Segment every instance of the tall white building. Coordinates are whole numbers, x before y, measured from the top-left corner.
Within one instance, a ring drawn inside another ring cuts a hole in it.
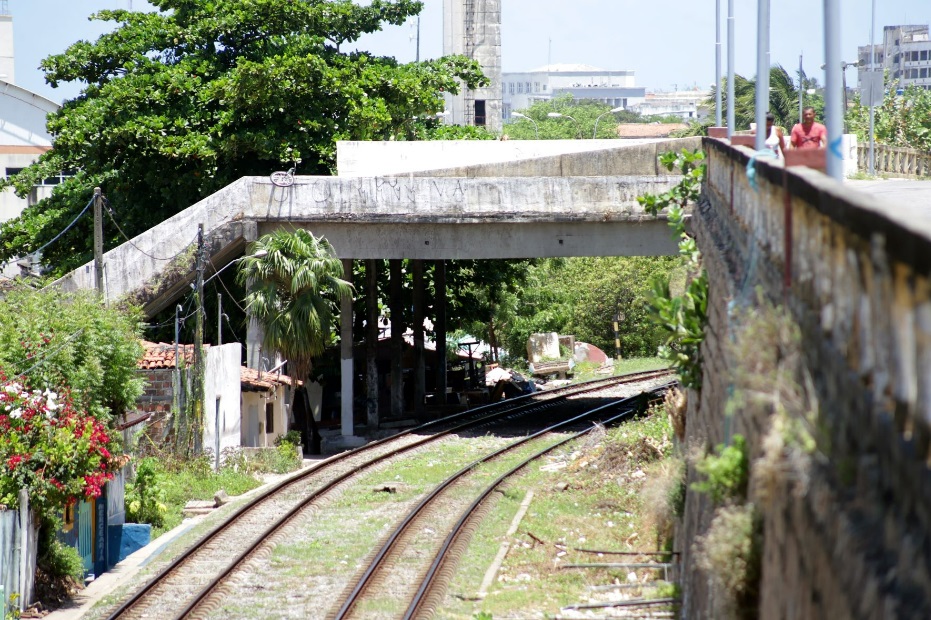
[[[534,103],[546,101],[566,93],[571,94],[575,100],[596,100],[611,106],[627,108],[644,100],[645,88],[635,86],[635,76],[633,70],[607,70],[584,64],[552,64],[526,72],[502,73],[502,88],[503,112],[505,120],[510,119],[512,111],[527,109]]]
[[[888,70],[890,79],[899,81],[900,86],[916,85],[931,90],[931,39],[928,25],[898,25],[884,27],[882,42],[874,46],[876,69]],[[871,69],[870,45],[857,47],[861,64],[858,73]]]
[[[52,147],[52,138],[46,131],[47,115],[58,110],[60,105],[37,94],[15,85],[13,63],[14,57],[12,16],[6,0],[0,0],[0,174],[7,177],[18,172],[33,162]],[[50,195],[53,186],[62,180],[60,175],[46,180],[34,187],[28,198],[20,198],[15,195],[13,188],[7,188],[0,192],[0,222],[15,218],[28,206]],[[19,274],[19,268],[15,265],[0,265],[0,272],[7,276]]]
[[[443,26],[444,42],[443,49],[444,55],[462,55],[479,62],[485,76],[491,81],[487,86],[473,90],[463,87],[458,95],[446,94],[446,110],[450,113],[446,118],[447,124],[483,126],[494,132],[500,131],[502,123],[501,90],[501,0],[444,0]]]

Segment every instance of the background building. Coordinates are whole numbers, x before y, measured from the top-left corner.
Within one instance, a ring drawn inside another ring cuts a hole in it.
[[[637,112],[644,116],[676,116],[687,122],[702,120],[708,116],[709,110],[703,105],[710,95],[710,91],[694,90],[679,90],[681,91],[647,93],[644,99],[628,107],[633,111]]]
[[[931,42],[928,25],[898,25],[884,27],[882,42],[874,46],[876,67],[888,71],[888,79],[899,80],[901,86],[915,85],[931,90]],[[858,54],[861,65],[858,71],[858,84],[863,71],[871,70],[870,45],[858,46]]]
[[[483,126],[493,132],[498,132],[502,126],[501,89],[501,0],[444,0],[443,55],[462,55],[479,62],[483,72],[490,81],[488,86],[474,90],[463,88],[458,95],[446,94],[446,109],[449,113],[445,122],[449,124]]]
[[[51,149],[52,139],[46,130],[47,115],[58,110],[60,106],[54,102],[14,84],[14,56],[12,16],[5,1],[0,0],[0,172],[5,178],[20,171],[36,160],[42,154]],[[50,195],[53,186],[61,181],[61,175],[45,180],[34,188],[27,198],[18,198],[11,187],[0,192],[0,221],[5,221],[19,215],[24,208]],[[0,274],[10,277],[21,272],[17,265],[1,265]]]
[[[507,73],[502,74],[502,90],[503,112],[505,120],[510,119],[511,112],[526,109],[536,102],[545,101],[566,93],[571,94],[575,100],[589,99],[599,101],[613,107],[628,107],[643,100],[645,96],[645,89],[634,85],[634,70],[607,70],[584,64],[551,64],[527,72]]]

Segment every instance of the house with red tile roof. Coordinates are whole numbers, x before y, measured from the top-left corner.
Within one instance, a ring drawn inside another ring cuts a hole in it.
[[[204,412],[203,448],[217,454],[232,448],[273,446],[277,438],[288,431],[292,420],[293,386],[290,377],[279,372],[260,372],[241,365],[241,344],[233,343],[219,346],[205,345]],[[144,342],[145,353],[137,365],[147,381],[147,388],[137,403],[141,416],[146,416],[146,434],[157,443],[168,440],[176,421],[173,412],[185,408],[194,359],[194,345]]]

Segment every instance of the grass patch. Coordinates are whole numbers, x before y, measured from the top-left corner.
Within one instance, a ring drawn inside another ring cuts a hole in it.
[[[608,374],[616,376],[630,373],[661,369],[669,367],[668,361],[657,357],[640,357],[614,360],[612,372]],[[573,383],[606,377],[610,375],[598,372],[600,365],[590,362],[580,362],[573,368]]]
[[[261,485],[261,481],[249,473],[242,471],[231,465],[222,467],[219,472],[214,472],[207,456],[196,459],[188,460],[175,460],[163,458],[150,460],[160,498],[165,507],[162,523],[151,530],[153,539],[179,525],[183,519],[182,510],[187,502],[193,500],[211,500],[216,492],[222,489],[232,496],[240,495]]]
[[[629,557],[589,554],[577,549],[628,551],[664,551],[670,541],[658,537],[654,520],[645,510],[644,489],[653,483],[653,470],[670,459],[672,430],[663,408],[653,408],[644,416],[608,431],[597,431],[548,456],[507,487],[489,513],[461,561],[444,604],[443,618],[500,617],[552,617],[567,605],[599,599],[592,587],[616,583],[629,583],[631,572],[639,587],[629,589],[631,596],[653,596],[654,586],[663,573],[655,569],[564,569],[564,564],[643,561]],[[484,576],[504,540],[509,544],[507,556],[483,600],[476,600]],[[528,489],[534,490],[534,498],[515,535],[506,539],[505,534]],[[674,591],[668,586],[662,592]]]

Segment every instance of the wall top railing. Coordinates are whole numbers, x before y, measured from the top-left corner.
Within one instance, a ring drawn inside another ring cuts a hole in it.
[[[875,156],[874,168],[877,174],[905,177],[931,177],[931,152],[926,152],[910,148],[875,145]],[[869,166],[869,149],[867,145],[858,145],[857,151],[858,167],[861,171],[868,170]]]
[[[877,234],[884,237],[887,253],[922,273],[931,272],[931,234],[919,227],[908,225],[872,196],[848,187],[821,173],[805,168],[785,169],[781,162],[765,159],[757,159],[756,174],[758,180],[784,189],[790,195],[804,201],[821,213],[863,239],[869,241]],[[745,168],[754,151],[746,147],[734,147],[719,139],[705,138],[702,145],[707,152],[713,151],[735,161],[741,168]]]

